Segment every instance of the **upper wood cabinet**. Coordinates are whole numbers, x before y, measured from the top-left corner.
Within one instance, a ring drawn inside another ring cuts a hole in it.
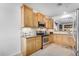
[[[48,21],[49,25],[49,27],[48,28],[52,29],[53,27],[53,20],[51,19],[49,19],[49,23]]]
[[[37,15],[38,22],[39,21],[43,21],[43,14],[38,12]]]
[[[34,15],[34,22],[33,20],[34,24],[34,27],[38,27],[38,22],[39,22],[43,21],[44,23],[44,18],[43,20],[44,16],[42,13],[39,12],[37,13],[32,14]]]
[[[34,17],[34,22],[33,20],[34,24],[34,27],[38,27],[38,14],[37,13],[33,13]]]
[[[21,10],[22,22],[22,27],[33,27],[33,12],[32,8],[29,7],[25,5],[22,5]]]
[[[48,17],[45,16],[44,19],[45,23],[45,27],[49,29],[53,29],[53,20],[48,18]]]
[[[25,5],[22,5],[21,10],[21,14],[22,22],[21,20],[22,24],[22,27],[38,27],[38,22],[44,22],[45,23],[45,27],[49,29],[52,29],[53,25],[52,27],[52,22],[53,24],[52,20],[49,20],[49,18],[41,13],[40,12],[34,13],[32,8],[29,7]]]
[[[49,28],[49,21],[47,17],[45,15],[44,19],[45,23],[45,27],[48,28]]]

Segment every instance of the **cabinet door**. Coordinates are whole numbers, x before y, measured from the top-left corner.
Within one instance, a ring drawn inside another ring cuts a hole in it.
[[[54,34],[54,38],[53,41],[54,43],[62,45],[62,39],[63,41],[62,36],[63,35],[58,34]]]
[[[51,29],[53,28],[53,20],[51,20],[48,18],[43,18],[45,19],[46,27],[46,28]]]
[[[52,26],[53,23],[52,20],[49,20],[49,28],[52,29],[53,28],[53,24]]]
[[[27,43],[26,44],[27,48],[26,51],[27,55],[29,55],[33,53],[34,51],[35,53],[35,38],[29,38],[28,40],[27,38]]]
[[[35,52],[35,42],[36,38],[34,37],[35,38],[31,38],[31,49],[32,53]]]
[[[23,56],[26,56],[26,39],[24,38],[22,38],[21,43],[21,52]]]
[[[57,40],[57,44],[62,44],[62,36],[59,34],[56,35]]]
[[[54,20],[52,18],[52,23],[51,24],[53,29],[54,27]]]
[[[68,46],[68,36],[67,35],[63,35],[63,43],[61,43],[65,46]]]
[[[45,19],[45,27],[48,28],[49,28],[49,21],[46,17]]]
[[[41,13],[37,13],[38,19],[38,21],[42,21],[43,19],[43,15]]]
[[[53,42],[56,43],[56,34],[54,34],[53,37],[54,37]]]
[[[22,23],[23,27],[33,27],[33,10],[27,6],[23,5],[21,9],[22,13],[21,11],[22,17]]]
[[[72,36],[68,36],[68,42],[70,47],[73,48],[75,47],[75,42],[73,37]]]
[[[41,36],[37,36],[39,37],[36,37],[36,51],[40,49],[42,47],[42,43]]]
[[[53,35],[49,35],[49,43],[52,43],[53,41]]]
[[[31,39],[27,39],[26,42],[26,55],[30,55],[31,53]]]
[[[34,24],[34,27],[38,27],[38,18],[37,13],[34,13],[34,22],[33,20]]]
[[[51,21],[49,19],[48,23],[49,27],[48,25],[49,30],[51,27]]]

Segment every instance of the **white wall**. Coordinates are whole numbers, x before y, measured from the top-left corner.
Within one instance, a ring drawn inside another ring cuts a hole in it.
[[[20,5],[22,4],[0,4],[0,55],[4,56],[5,55],[13,55],[20,51],[20,47],[21,49],[20,44]]]

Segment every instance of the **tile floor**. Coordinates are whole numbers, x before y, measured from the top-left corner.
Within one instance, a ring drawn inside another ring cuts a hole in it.
[[[75,56],[75,53],[73,49],[67,48],[64,47],[56,44],[50,44],[49,46],[43,49],[36,52],[31,55],[32,56]]]

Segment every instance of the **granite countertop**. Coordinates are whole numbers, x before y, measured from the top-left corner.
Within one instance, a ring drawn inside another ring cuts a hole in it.
[[[64,31],[54,31],[53,34],[70,34],[68,32]]]
[[[42,35],[38,35],[34,36],[24,36],[21,38],[27,38],[25,39],[36,37],[37,37]]]
[[[36,37],[41,36],[43,35],[37,35],[33,36],[22,36],[22,38],[27,38],[25,39]],[[47,36],[52,35],[54,34],[48,34],[50,35],[45,35]]]

